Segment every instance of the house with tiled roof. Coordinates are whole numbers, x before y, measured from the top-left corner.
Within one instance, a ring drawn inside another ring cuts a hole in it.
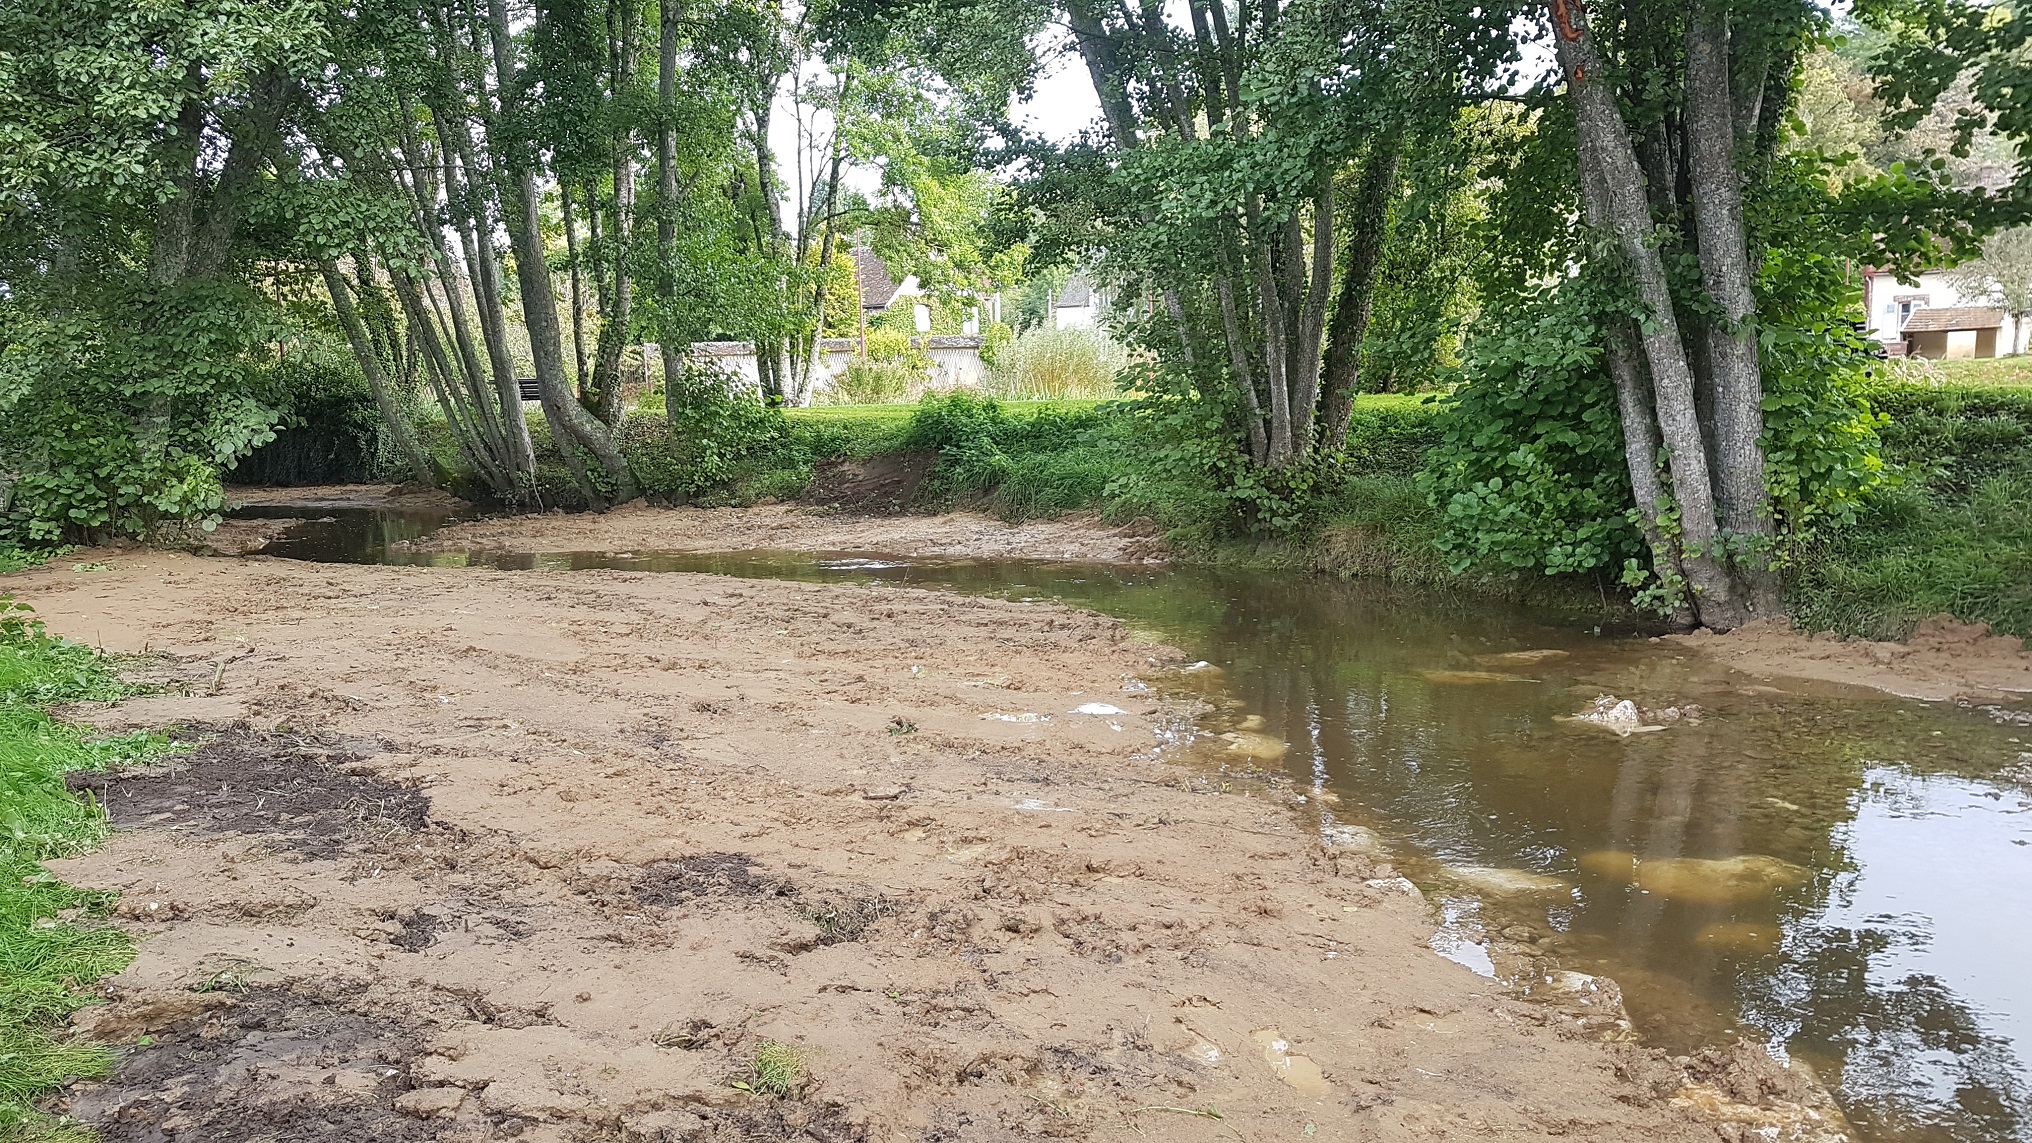
[[[1905,282],[1889,271],[1868,270],[1864,278],[1864,299],[1871,336],[1883,345],[1888,356],[1908,355],[1926,358],[1992,358],[2011,351],[2018,343],[2018,331],[2010,316],[1981,297],[1964,297],[1949,274],[1932,270]]]
[[[900,304],[909,304],[915,307],[915,326],[920,333],[929,333],[931,318],[929,306],[922,301],[923,291],[915,274],[906,275],[900,282],[894,278],[882,258],[869,246],[855,246],[849,252],[860,294],[863,321],[871,320]]]

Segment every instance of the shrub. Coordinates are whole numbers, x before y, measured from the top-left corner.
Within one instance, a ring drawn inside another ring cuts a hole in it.
[[[1025,331],[995,351],[987,386],[999,396],[1059,399],[1109,397],[1117,391],[1116,379],[1129,362],[1126,349],[1099,331],[1080,329],[1037,329]]]
[[[885,404],[904,400],[912,388],[924,384],[925,371],[904,361],[853,358],[824,395],[828,404]]]
[[[865,343],[865,355],[853,357],[820,397],[825,404],[882,404],[900,401],[921,390],[928,382],[932,361],[927,353],[913,345],[911,335],[903,330],[876,328],[868,331]]]
[[[241,484],[297,485],[366,482],[377,478],[392,466],[383,462],[384,426],[372,392],[349,352],[344,356],[294,357],[275,369],[273,380],[284,421],[272,441],[253,450],[228,471],[232,482]]]
[[[1119,471],[1125,442],[1106,440],[1107,418],[1096,409],[1046,409],[1012,418],[994,398],[961,391],[941,396],[927,395],[918,405],[902,441],[903,447],[938,452],[939,460],[926,487],[927,499],[946,502],[985,496],[996,511],[1011,518],[1047,516],[1100,503],[1109,482]]]
[[[668,388],[672,407],[667,419],[637,414],[623,423],[623,447],[645,491],[677,501],[688,501],[725,487],[765,463],[786,444],[789,434],[782,410],[763,406],[740,389],[738,379],[713,367],[693,363]]]

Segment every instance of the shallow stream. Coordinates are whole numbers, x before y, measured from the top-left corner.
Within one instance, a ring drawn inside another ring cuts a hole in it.
[[[1233,767],[1284,770],[1294,802],[1340,843],[1374,847],[1427,891],[1447,920],[1434,948],[1476,970],[1530,986],[1556,967],[1616,979],[1641,1039],[1677,1053],[1747,1035],[1815,1065],[1865,1139],[1875,1143],[2032,1142],[2032,710],[1928,704],[1835,685],[1759,681],[1623,633],[1495,605],[1359,583],[1172,569],[1040,562],[900,559],[873,553],[414,553],[401,545],[442,525],[444,515],[332,510],[266,547],[266,554],[313,560],[557,570],[678,571],[819,581],[878,581],[1063,601],[1113,614],[1207,662],[1208,669],[1179,676],[1207,698],[1206,741]],[[1572,718],[1604,694],[1632,700],[1648,730],[1635,733]]]

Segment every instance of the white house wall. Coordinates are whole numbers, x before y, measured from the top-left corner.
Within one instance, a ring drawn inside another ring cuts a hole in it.
[[[1981,297],[1969,298],[1956,289],[1946,272],[1932,271],[1923,274],[1913,283],[1900,282],[1890,274],[1870,273],[1866,280],[1865,298],[1870,337],[1883,342],[1903,341],[1899,311],[1900,299],[1923,298],[1926,308],[1941,308],[1975,306],[1997,308],[1994,302]],[[2018,346],[2017,329],[2013,318],[2006,314],[1997,341],[1999,355],[2010,353]]]

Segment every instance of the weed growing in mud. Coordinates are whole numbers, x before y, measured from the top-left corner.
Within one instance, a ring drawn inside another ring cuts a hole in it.
[[[750,1079],[734,1081],[733,1085],[736,1089],[788,1098],[801,1093],[808,1080],[803,1050],[794,1045],[774,1040],[763,1040],[750,1064]]]
[[[0,1137],[54,1140],[68,1137],[69,1129],[36,1112],[33,1101],[70,1077],[103,1074],[111,1058],[101,1049],[56,1043],[47,1034],[92,999],[79,989],[127,965],[135,952],[130,937],[103,924],[111,896],[68,887],[42,868],[41,861],[87,850],[103,836],[106,818],[97,802],[68,793],[64,775],[160,752],[162,740],[144,734],[96,741],[50,718],[41,706],[55,702],[118,697],[121,684],[109,665],[87,648],[48,636],[28,609],[0,596]]]

